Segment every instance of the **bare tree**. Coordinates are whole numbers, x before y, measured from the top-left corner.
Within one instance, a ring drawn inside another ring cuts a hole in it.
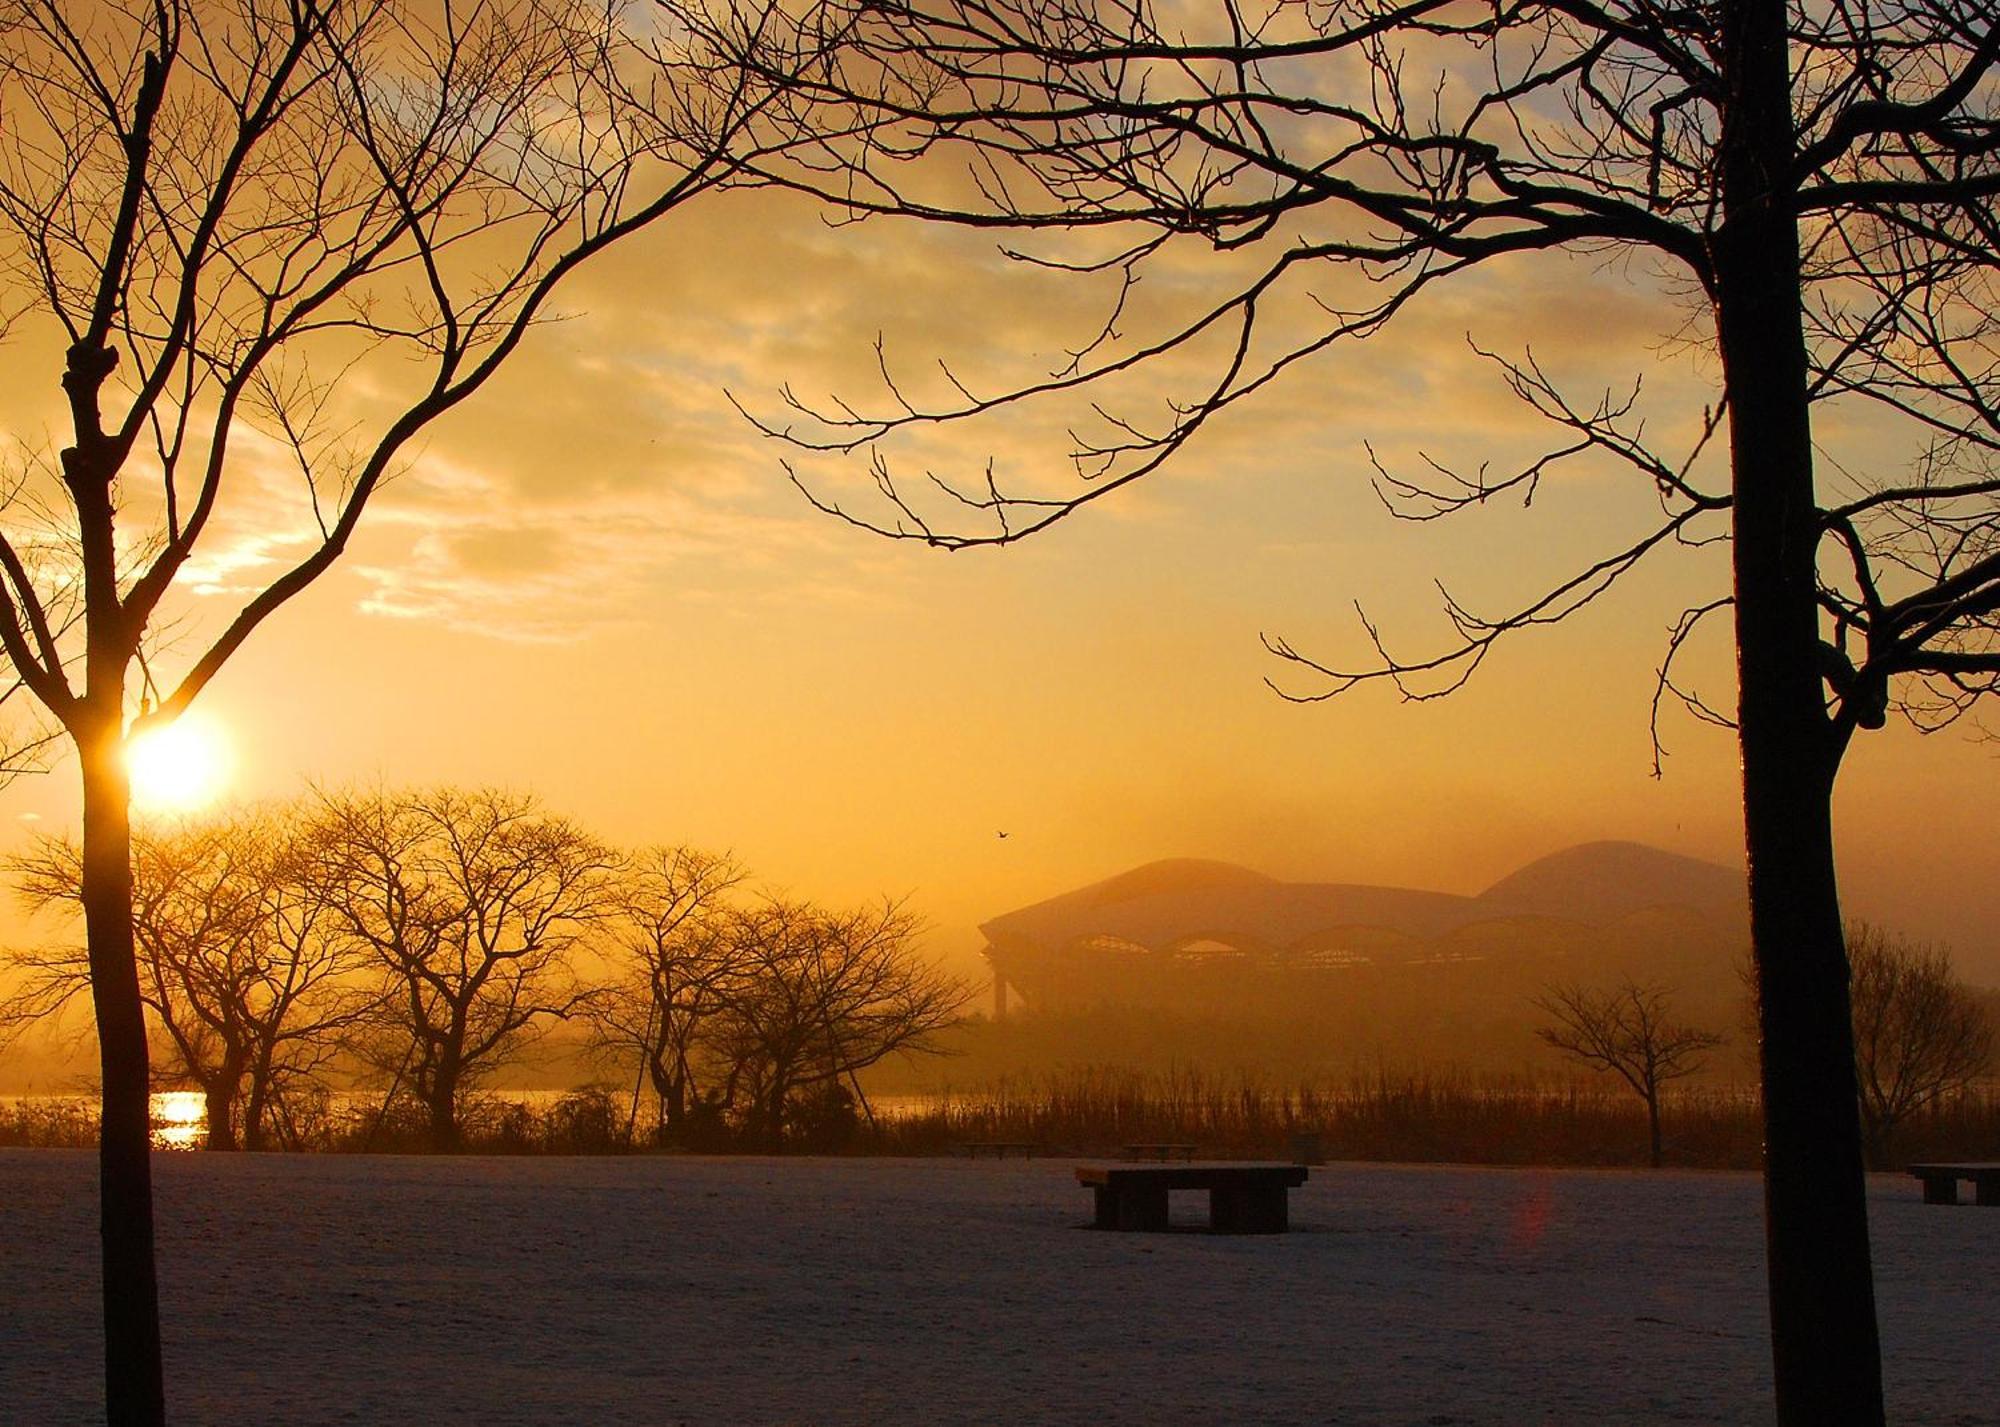
[[[1710,614],[1734,615],[1736,709],[1685,697],[1696,716],[1734,725],[1741,748],[1766,1130],[1767,1241],[1778,1414],[1787,1426],[1883,1420],[1830,798],[1849,739],[1899,705],[1930,726],[1963,713],[2000,674],[2000,365],[1993,356],[2000,189],[2000,27],[1975,0],[1806,6],[1779,0],[1540,0],[1487,7],[1435,0],[1153,6],[1148,0],[822,0],[745,51],[727,26],[710,34],[717,52],[777,72],[832,33],[849,45],[805,74],[801,95],[878,120],[866,145],[831,143],[774,174],[865,213],[904,214],[1001,229],[1084,229],[1103,237],[1025,257],[1107,282],[1101,312],[1054,372],[980,391],[948,368],[928,400],[885,362],[886,397],[794,408],[766,428],[802,446],[866,454],[877,506],[808,493],[830,511],[885,534],[950,547],[1018,540],[1157,470],[1213,424],[1342,344],[1374,335],[1433,288],[1494,263],[1562,250],[1616,264],[1656,292],[1682,340],[1714,356],[1720,390],[1671,445],[1649,435],[1637,387],[1572,398],[1530,354],[1492,359],[1511,390],[1558,429],[1553,447],[1518,464],[1372,473],[1396,513],[1421,521],[1537,495],[1550,471],[1580,461],[1628,471],[1657,501],[1657,512],[1497,614],[1446,596],[1457,637],[1432,654],[1394,654],[1363,616],[1370,654],[1324,661],[1272,640],[1315,699],[1380,682],[1415,700],[1458,688],[1504,637],[1566,618],[1663,551],[1730,539],[1733,585],[1698,593],[1670,632],[1655,701],[1684,693],[1674,662]],[[1075,420],[1074,488],[1007,489],[995,474],[903,482],[888,443],[938,424],[1072,394],[1093,403]],[[1131,298],[1149,271],[1185,281],[1188,246],[1216,248],[1217,289],[1185,315],[1155,319]],[[1865,415],[1870,437],[1838,452],[1819,403]]]
[[[597,1052],[615,1063],[637,1062],[637,1075],[651,1087],[657,1109],[655,1139],[670,1138],[683,1130],[689,1104],[699,1095],[697,1046],[700,1033],[722,1006],[721,989],[737,970],[728,953],[735,944],[728,935],[725,897],[744,877],[732,859],[677,846],[641,852],[622,875],[616,899],[616,930],[608,948],[613,975],[587,1009]]]
[[[11,318],[16,372],[41,362],[70,429],[47,450],[31,449],[0,529],[0,649],[79,758],[83,786],[82,891],[103,1074],[101,1177],[108,1418],[119,1427],[163,1419],[148,1144],[146,1028],[132,933],[129,797],[121,751],[134,734],[178,717],[257,628],[333,566],[414,437],[479,391],[519,349],[562,282],[589,258],[705,192],[745,180],[746,122],[787,86],[685,61],[670,25],[624,30],[618,0],[377,0],[3,0],[0,15],[0,309]],[[277,571],[216,626],[184,625],[181,660],[168,660],[155,637],[197,552],[243,522],[270,529],[272,501],[285,501]]]
[[[377,994],[361,965],[366,953],[348,931],[335,898],[346,889],[327,877],[318,824],[296,808],[286,810],[282,833],[274,843],[279,864],[269,878],[261,910],[262,935],[283,968],[282,994],[265,1014],[251,1016],[253,1052],[243,1114],[245,1149],[265,1149],[276,1130],[293,1137],[293,1110],[301,1090],[309,1094],[324,1088],[324,1070],[352,1047],[353,1036],[378,1013]],[[285,1005],[310,1004],[313,1014],[282,1015]]]
[[[971,993],[964,983],[918,957],[914,943],[921,927],[897,902],[839,913],[780,898],[769,898],[760,905],[735,912],[728,927],[733,973],[721,987],[724,1010],[713,1031],[713,1046],[728,1066],[724,1098],[742,1104],[744,1129],[752,1139],[779,1148],[802,1094],[845,1084],[866,1107],[857,1074],[895,1052],[935,1052],[938,1033],[955,1023]]]
[[[1618,987],[1600,992],[1577,986],[1553,988],[1533,1003],[1553,1019],[1554,1024],[1536,1029],[1536,1034],[1551,1046],[1590,1065],[1594,1070],[1615,1072],[1641,1098],[1648,1112],[1649,1162],[1654,1169],[1662,1166],[1661,1093],[1663,1085],[1696,1073],[1703,1065],[1703,1053],[1724,1043],[1721,1035],[1674,1023],[1669,1018],[1669,990],[1659,985],[1641,985],[1628,980]]]
[[[265,1148],[272,1109],[286,1087],[309,1081],[337,1053],[342,1035],[367,1013],[370,997],[349,980],[358,967],[354,944],[340,935],[300,838],[303,829],[291,813],[256,813],[134,834],[133,925],[144,1004],[167,1039],[166,1081],[198,1087],[205,1099],[207,1149]],[[90,961],[82,946],[17,953],[11,960],[27,976],[16,1003],[40,1017],[89,989]],[[49,839],[10,868],[30,906],[80,906],[82,853],[74,841]]]
[[[1849,926],[1848,953],[1853,973],[1852,995],[1860,1105],[1870,1163],[1879,1169],[1888,1165],[1896,1130],[1907,1118],[1934,1103],[1966,1089],[1992,1067],[1993,1031],[1984,1009],[1953,972],[1948,954],[1941,948],[1905,942],[1863,922]]]
[[[446,1152],[460,1148],[462,1096],[484,1078],[524,1052],[550,1025],[584,1009],[593,994],[574,974],[573,953],[613,909],[617,854],[567,821],[541,813],[530,798],[492,791],[356,795],[324,799],[320,849],[339,916],[379,962],[381,1031],[367,1054],[390,1078],[390,1099],[406,1086],[426,1110],[432,1148]]]

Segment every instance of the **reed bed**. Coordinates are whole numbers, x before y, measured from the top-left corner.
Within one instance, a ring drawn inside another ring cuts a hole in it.
[[[1649,1148],[1643,1102],[1589,1081],[1434,1072],[1359,1077],[1343,1082],[1285,1087],[1188,1071],[1151,1075],[1092,1067],[969,1094],[942,1094],[930,1106],[863,1128],[856,1148],[887,1153],[934,1154],[984,1141],[1034,1144],[1048,1153],[1111,1154],[1130,1144],[1189,1143],[1204,1157],[1285,1159],[1311,1147],[1328,1159],[1528,1165],[1644,1165]],[[1685,1167],[1755,1169],[1761,1162],[1761,1121],[1754,1089],[1690,1086],[1662,1098],[1666,1163]],[[1987,1087],[1935,1107],[1898,1135],[1896,1160],[2000,1158],[2000,1088]]]
[[[636,1146],[622,1104],[604,1087],[586,1086],[561,1095],[519,1099],[496,1093],[471,1095],[460,1106],[459,1121],[464,1153],[513,1155],[578,1155],[630,1153]],[[283,1126],[284,1148],[309,1152],[354,1153],[429,1153],[429,1122],[422,1105],[406,1097],[396,1097],[385,1104],[362,1097],[321,1095],[299,1105]]]
[[[96,1105],[69,1097],[31,1098],[25,1097],[0,1105],[0,1148],[91,1148],[98,1144],[99,1117]]]
[[[1965,1094],[1914,1118],[1897,1130],[1890,1155],[1895,1167],[1926,1161],[2000,1161],[2000,1087],[1991,1086]]]
[[[470,1096],[460,1112],[465,1152],[489,1154],[615,1154],[634,1149],[624,1107],[607,1090],[592,1086],[524,1102],[501,1094]],[[296,1097],[285,1109],[268,1148],[277,1151],[325,1153],[420,1153],[428,1146],[428,1127],[420,1105],[401,1097],[384,1105],[375,1097],[321,1093]],[[69,1094],[0,1100],[0,1148],[95,1148],[99,1138],[99,1110],[93,1098]],[[155,1149],[190,1150],[201,1142],[200,1124],[154,1121]]]
[[[1586,1080],[1429,1070],[1287,1086],[1190,1070],[1151,1073],[1092,1066],[967,1092],[947,1092],[858,1120],[841,1136],[791,1148],[854,1154],[946,1155],[980,1142],[1026,1143],[1049,1155],[1110,1156],[1133,1144],[1188,1144],[1202,1157],[1287,1159],[1306,1152],[1331,1160],[1566,1166],[1640,1166],[1647,1161],[1645,1107],[1637,1098]],[[465,1152],[492,1154],[619,1154],[646,1150],[643,1119],[634,1136],[626,1100],[599,1086],[526,1101],[497,1095],[475,1097],[462,1116]],[[1663,1100],[1664,1159],[1673,1166],[1752,1170],[1760,1164],[1761,1122],[1753,1087],[1683,1087]],[[297,1102],[281,1148],[309,1152],[423,1152],[427,1129],[417,1106],[326,1095]],[[2000,1085],[1990,1083],[1931,1107],[1901,1127],[1883,1169],[1923,1160],[2000,1160]],[[0,1147],[88,1147],[97,1143],[96,1107],[75,1096],[0,1102]],[[750,1148],[719,1132],[701,1147],[718,1151]]]

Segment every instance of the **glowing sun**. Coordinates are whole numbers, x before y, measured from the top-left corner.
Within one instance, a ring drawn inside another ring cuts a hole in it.
[[[127,746],[126,759],[134,808],[146,811],[184,813],[199,810],[220,795],[227,781],[229,762],[227,744],[218,725],[198,715],[184,715],[171,724],[139,735]]]

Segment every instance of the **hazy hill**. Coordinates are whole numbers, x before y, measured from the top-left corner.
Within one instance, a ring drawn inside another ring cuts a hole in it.
[[[1384,931],[1427,943],[1484,923],[1530,919],[1601,928],[1648,912],[1690,913],[1703,919],[1738,921],[1747,915],[1741,871],[1634,843],[1606,841],[1584,844],[1532,861],[1474,897],[1425,890],[1345,883],[1288,883],[1227,862],[1185,859],[1159,861],[994,918],[980,927],[996,950],[1031,946],[1046,951],[1098,939],[1115,938],[1158,953],[1195,939],[1277,951],[1345,929]]]
[[[1624,977],[1670,985],[1681,1017],[1734,1036],[1742,1022],[1739,968],[1747,954],[1747,912],[1740,871],[1631,842],[1595,842],[1536,859],[1475,896],[1353,883],[1290,883],[1227,862],[1160,861],[993,918],[982,926],[995,976],[1007,984],[1015,1017],[1094,1020],[1119,1046],[1101,1045],[1081,1021],[1068,1038],[1072,1058],[1143,1056],[1148,1025],[1156,1029],[1163,1059],[1212,1058],[1238,1041],[1244,1062],[1361,1062],[1372,1058],[1519,1065],[1541,1054],[1532,1029],[1544,1019],[1533,1000],[1558,983],[1608,985]]]

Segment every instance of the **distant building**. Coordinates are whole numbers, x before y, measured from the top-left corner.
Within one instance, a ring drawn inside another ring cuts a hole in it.
[[[1052,1011],[1124,1004],[1265,1015],[1303,1012],[1325,1003],[1438,994],[1456,1000],[1518,995],[1558,979],[1590,980],[1622,973],[1709,983],[1747,945],[1747,914],[1741,872],[1633,843],[1584,844],[1533,862],[1476,896],[1340,883],[1286,883],[1234,864],[1188,859],[1160,861],[995,918],[983,924],[997,1018],[1012,1004]]]

